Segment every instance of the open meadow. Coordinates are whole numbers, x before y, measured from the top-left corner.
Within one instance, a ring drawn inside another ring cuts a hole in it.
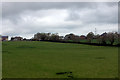
[[[85,45],[81,44],[63,43],[50,42],[34,41],[10,41],[8,42],[3,42],[2,45],[3,71],[3,78],[67,78],[72,75],[75,78],[113,78],[118,77],[118,48],[116,47],[111,47],[97,46]],[[60,74],[62,73],[67,73],[65,74]]]

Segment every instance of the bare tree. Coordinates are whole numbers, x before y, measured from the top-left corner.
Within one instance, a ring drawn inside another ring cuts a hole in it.
[[[80,39],[80,37],[79,36],[72,33],[65,35],[65,40],[70,40],[79,41]]]
[[[49,38],[51,34],[52,33],[38,33],[34,35],[34,39],[39,40],[49,40]]]
[[[117,41],[118,37],[117,33],[115,33],[109,32],[107,35],[108,41],[109,41],[112,46],[114,42]]]
[[[51,34],[49,41],[50,40],[55,41],[59,41],[59,37],[58,33],[54,33],[56,34]]]
[[[73,33],[72,33],[65,35],[65,40],[73,40],[75,36]]]
[[[107,44],[107,33],[106,32],[102,34],[101,34],[99,38],[98,39],[99,43],[102,44]]]
[[[94,33],[93,32],[89,32],[87,35],[87,39],[89,43],[90,42],[91,44],[91,42],[94,37]]]

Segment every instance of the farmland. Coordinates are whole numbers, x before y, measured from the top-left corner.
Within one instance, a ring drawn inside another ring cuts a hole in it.
[[[11,41],[7,42],[3,42],[2,44],[2,48],[3,68],[3,78],[68,78],[68,75],[70,74],[63,74],[59,75],[55,73],[66,72],[72,72],[72,76],[76,78],[114,78],[119,76],[117,76],[118,72],[118,48],[116,47],[111,47],[97,46],[85,45],[81,44],[61,43],[50,42],[34,41]]]

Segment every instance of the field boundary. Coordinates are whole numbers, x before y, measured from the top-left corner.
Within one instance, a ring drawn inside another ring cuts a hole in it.
[[[97,46],[103,46],[116,47],[120,47],[119,43],[118,45],[103,44],[96,43],[92,43],[80,42],[76,42],[64,41],[56,41],[44,40],[46,42],[52,42],[63,43],[67,43],[80,44],[90,45]],[[42,39],[41,41],[43,41]]]
[[[119,80],[119,78],[4,78],[1,80]]]

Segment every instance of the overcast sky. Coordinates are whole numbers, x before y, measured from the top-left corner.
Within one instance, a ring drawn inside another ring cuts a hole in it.
[[[69,33],[73,33],[77,35],[81,35],[82,34],[86,35],[89,32],[95,32],[95,28],[97,29],[97,33],[100,34],[104,32],[115,31],[119,30],[118,29],[118,3],[116,2],[93,2],[6,2],[2,3],[2,33],[0,33],[0,34],[4,35],[13,36],[20,36],[24,37],[29,38],[33,37],[34,34],[38,32],[44,32],[59,33],[59,35],[64,35]]]

